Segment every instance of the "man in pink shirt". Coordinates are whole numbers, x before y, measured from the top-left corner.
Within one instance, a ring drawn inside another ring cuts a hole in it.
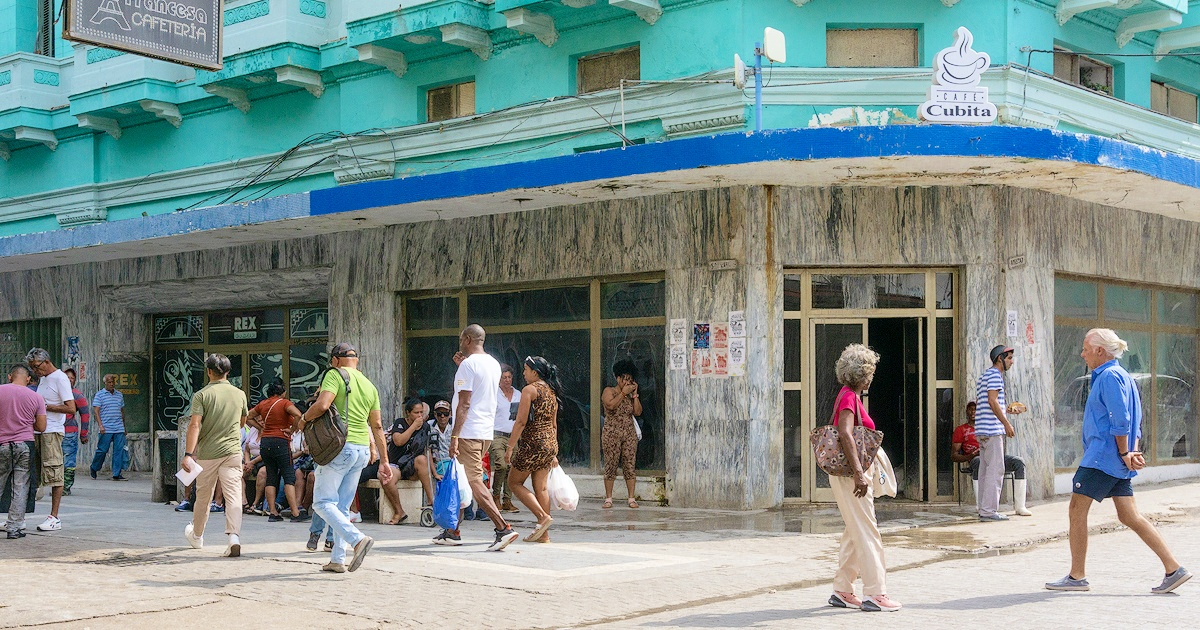
[[[8,375],[8,383],[0,386],[0,489],[6,488],[11,477],[11,498],[5,527],[8,539],[24,538],[24,525],[26,503],[24,499],[28,492],[29,473],[32,462],[29,444],[33,442],[35,431],[45,431],[47,422],[45,402],[42,397],[28,388],[30,373],[27,367],[19,365],[12,368]]]

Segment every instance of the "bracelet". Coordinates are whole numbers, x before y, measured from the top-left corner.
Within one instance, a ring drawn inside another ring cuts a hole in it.
[[[454,435],[455,436],[451,436],[451,440],[460,439],[460,436]]]
[[[185,457],[191,457],[195,458],[194,453],[189,452],[185,452]]]
[[[1119,453],[1119,457],[1123,458],[1130,454],[1129,453],[1128,451],[1127,451],[1123,453]]]

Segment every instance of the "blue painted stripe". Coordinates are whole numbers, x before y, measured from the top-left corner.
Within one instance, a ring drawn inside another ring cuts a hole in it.
[[[248,203],[219,206],[186,212],[178,212],[30,234],[16,235],[0,238],[0,256],[28,255],[82,247],[131,242],[184,235],[192,233],[309,216],[309,193],[297,193]]]
[[[776,130],[759,133],[735,133],[685,139],[452,172],[346,186],[312,191],[312,214],[321,215],[416,202],[489,194],[512,189],[543,187],[669,171],[772,161],[905,156],[946,156],[1016,158],[1072,162],[1126,170],[1200,189],[1200,160],[1103,137],[1021,127],[995,126],[900,126]]]

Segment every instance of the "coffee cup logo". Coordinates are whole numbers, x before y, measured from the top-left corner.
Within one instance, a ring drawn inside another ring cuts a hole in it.
[[[972,34],[965,27],[959,27],[956,32],[954,45],[939,52],[935,60],[935,80],[939,85],[956,86],[975,86],[980,82],[982,71],[990,65],[990,56],[986,53],[976,51],[972,48],[973,40]]]

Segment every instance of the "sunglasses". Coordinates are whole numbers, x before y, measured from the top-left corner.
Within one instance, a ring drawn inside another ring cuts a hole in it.
[[[435,411],[435,416],[447,416],[451,415],[449,411],[439,410],[440,411]]]

